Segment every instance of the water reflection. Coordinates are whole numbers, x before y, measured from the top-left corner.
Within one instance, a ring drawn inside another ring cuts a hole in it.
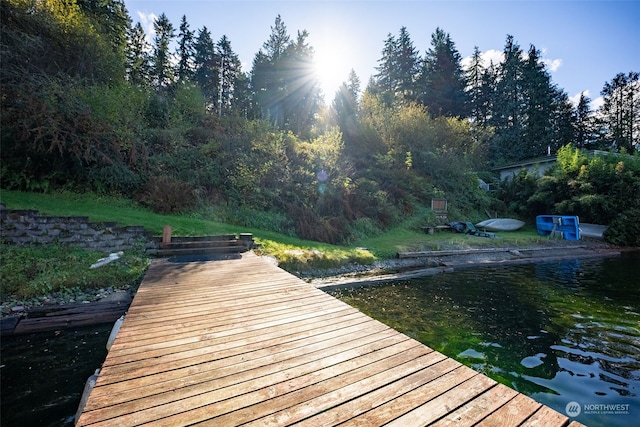
[[[619,257],[596,260],[567,260],[526,265],[478,268],[406,282],[332,292],[338,297],[376,318],[420,341],[565,414],[567,404],[574,402],[594,408],[609,404],[628,405],[628,414],[609,413],[601,409],[583,412],[574,418],[590,426],[631,426],[640,416],[640,291],[638,283],[640,252]]]

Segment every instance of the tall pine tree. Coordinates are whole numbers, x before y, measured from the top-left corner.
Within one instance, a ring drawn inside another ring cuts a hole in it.
[[[263,44],[263,48],[258,52],[254,58],[252,72],[252,84],[254,91],[254,98],[263,118],[270,120],[276,127],[285,127],[285,115],[283,101],[286,96],[287,88],[282,70],[283,64],[282,58],[290,43],[290,37],[280,15],[278,15],[273,26],[268,40]]]
[[[552,117],[554,113],[554,99],[555,91],[550,82],[550,77],[540,59],[540,52],[531,44],[526,60],[522,64],[522,96],[523,114],[521,140],[512,142],[513,145],[518,147],[521,158],[531,158],[544,155],[550,147],[554,153],[560,147],[556,145],[552,123]]]
[[[392,105],[396,99],[395,87],[396,89],[395,74],[395,70],[397,67],[397,43],[395,37],[389,33],[383,47],[382,56],[378,61],[379,65],[376,67],[377,73],[371,80],[368,86],[367,91],[380,97],[387,106]]]
[[[495,163],[506,163],[524,158],[521,145],[524,121],[523,84],[522,80],[523,56],[521,48],[514,40],[513,36],[508,35],[503,52],[504,58],[499,65],[498,70],[491,117],[487,123],[495,129],[495,134],[491,141],[491,157]]]
[[[613,147],[626,150],[631,153],[637,150],[640,143],[640,81],[638,72],[630,72],[626,75],[620,72],[611,81],[606,83],[601,92],[604,99],[600,112],[603,117],[606,130],[606,140]]]
[[[154,28],[155,32],[152,62],[153,64],[153,77],[158,88],[163,88],[168,86],[174,82],[174,72],[171,60],[171,54],[169,48],[171,42],[175,36],[174,28],[167,16],[163,12],[154,23]]]
[[[126,68],[127,78],[130,83],[136,86],[145,87],[150,84],[151,72],[150,54],[151,48],[147,41],[142,25],[139,22],[129,30],[128,43],[126,53]]]
[[[217,84],[216,75],[217,70],[215,46],[210,33],[205,25],[198,32],[194,45],[194,56],[195,80],[207,101],[207,106],[209,110],[213,110],[216,105]]]
[[[194,33],[191,29],[184,14],[182,17],[178,35],[178,43],[176,53],[178,58],[177,71],[177,77],[178,81],[183,82],[192,80],[194,72],[194,54],[195,48]]]
[[[576,122],[575,143],[578,148],[592,148],[595,143],[596,138],[595,133],[595,119],[590,107],[591,100],[582,91],[576,110]]]
[[[349,74],[347,81],[342,83],[335,96],[332,105],[332,109],[339,127],[343,135],[345,146],[348,151],[353,151],[352,149],[357,142],[360,136],[360,131],[358,114],[359,106],[358,99],[360,91],[360,79],[352,68]]]
[[[397,38],[391,34],[387,35],[382,52],[382,57],[378,60],[377,73],[374,77],[373,84],[368,88],[369,92],[379,95],[386,105],[402,104],[417,100],[418,92],[416,83],[420,70],[420,59],[417,51],[414,46],[406,27],[402,27]]]
[[[277,128],[288,129],[302,135],[307,134],[310,130],[321,102],[319,85],[313,69],[313,48],[307,44],[308,34],[306,30],[298,32],[296,40],[292,42],[279,14],[275,21],[275,25],[271,27],[271,35],[257,54],[254,59],[251,79],[254,92],[254,98],[263,118],[270,120]]]
[[[467,105],[466,80],[464,71],[461,65],[461,56],[457,50],[449,34],[438,27],[431,37],[431,46],[426,53],[423,63],[422,73],[420,78],[421,84],[421,92],[420,99],[422,104],[427,106],[432,116],[467,117]]]
[[[231,112],[234,108],[234,104],[237,97],[236,90],[241,88],[242,73],[241,64],[238,55],[232,49],[230,41],[224,34],[217,44],[218,57],[220,58],[219,62],[218,79],[219,83],[218,88],[218,112],[220,115]]]

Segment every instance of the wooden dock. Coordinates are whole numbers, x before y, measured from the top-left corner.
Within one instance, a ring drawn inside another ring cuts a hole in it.
[[[142,283],[78,421],[77,426],[174,426],[197,425],[228,426],[232,425],[279,426],[292,424],[315,427],[336,425],[361,426],[475,425],[490,426],[580,426],[563,415],[449,358],[365,315],[251,253],[245,253],[226,260],[179,263],[162,260],[154,260]]]

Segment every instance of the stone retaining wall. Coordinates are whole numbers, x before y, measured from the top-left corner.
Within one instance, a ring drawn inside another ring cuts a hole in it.
[[[58,243],[107,253],[139,247],[146,249],[157,249],[158,243],[152,237],[151,232],[145,231],[144,226],[127,226],[121,227],[115,222],[89,222],[88,217],[74,217],[44,216],[35,210],[9,210],[0,205],[0,237],[3,243],[20,245],[31,244],[47,244]]]

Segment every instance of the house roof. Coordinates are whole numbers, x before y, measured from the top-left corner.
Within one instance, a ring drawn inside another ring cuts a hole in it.
[[[499,171],[530,166],[538,164],[549,163],[556,162],[557,158],[556,156],[543,156],[545,157],[540,157],[532,159],[526,159],[519,162],[501,166],[492,168],[495,171]]]

